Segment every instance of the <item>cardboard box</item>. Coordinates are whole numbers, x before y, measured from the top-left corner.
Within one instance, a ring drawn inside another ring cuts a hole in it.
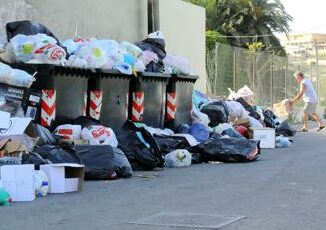
[[[38,141],[38,138],[32,138],[24,134],[23,135],[19,135],[6,137],[1,137],[0,135],[0,156],[3,155],[17,156],[21,153],[28,153],[32,151],[36,145]]]
[[[33,138],[37,138],[37,136],[34,130],[31,118],[22,118],[14,117],[16,118],[11,118],[9,122],[9,127],[10,128],[1,130],[0,135],[0,137],[7,136],[14,136],[21,135],[25,134]],[[1,120],[1,116],[0,118]]]
[[[290,104],[290,100],[286,99],[281,102],[274,104],[273,105],[273,110],[276,115],[280,118],[288,118],[289,115],[293,112],[293,108],[291,102]]]
[[[275,148],[276,135],[275,134],[275,129],[269,128],[252,128],[252,139],[261,141],[260,142],[260,147],[264,149],[271,149]]]
[[[11,196],[14,202],[17,201],[31,201],[35,200],[34,176],[34,165],[6,165],[0,167],[0,174],[3,187]]]
[[[64,163],[66,164],[57,164],[45,165],[41,165],[40,168],[47,176],[49,179],[49,186],[50,188],[49,193],[61,193],[74,192],[81,191],[83,187],[84,179],[84,165],[74,164],[68,164]]]

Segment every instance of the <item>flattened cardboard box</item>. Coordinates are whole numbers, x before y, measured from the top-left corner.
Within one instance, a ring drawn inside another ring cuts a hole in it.
[[[31,118],[22,118],[14,117],[16,118],[11,118],[9,122],[9,127],[10,128],[1,130],[0,135],[0,137],[7,136],[12,136],[21,135],[25,134],[33,138],[37,138],[37,136],[34,130]]]

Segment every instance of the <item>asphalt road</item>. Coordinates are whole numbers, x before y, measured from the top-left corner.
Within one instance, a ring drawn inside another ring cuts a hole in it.
[[[168,169],[152,172],[137,172],[135,177],[130,179],[106,182],[86,182],[83,192],[60,195],[53,195],[27,203],[16,203],[8,207],[0,207],[0,229],[40,229],[44,230],[53,229],[116,229],[139,230],[192,229],[198,228],[176,227],[131,224],[129,223],[158,213],[197,214],[204,216],[220,215],[225,216],[245,216],[242,220],[226,225],[223,229],[229,230],[240,229],[326,229],[326,182],[326,149],[325,134],[312,133],[306,134],[300,134],[294,139],[295,143],[291,148],[270,150],[264,150],[261,159],[257,162],[246,164],[203,164],[181,169]],[[176,218],[181,222],[183,216]],[[212,222],[217,218],[212,217]],[[189,223],[189,218],[184,221]]]

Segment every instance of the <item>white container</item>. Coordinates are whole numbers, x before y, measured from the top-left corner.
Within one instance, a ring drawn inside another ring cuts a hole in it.
[[[253,139],[255,140],[259,140],[260,142],[260,147],[263,149],[274,149],[275,147],[276,136],[275,133],[275,129],[269,128],[252,128],[253,135]]]

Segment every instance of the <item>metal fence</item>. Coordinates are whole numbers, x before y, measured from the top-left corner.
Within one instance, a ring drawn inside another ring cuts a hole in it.
[[[313,81],[317,85],[318,79],[317,67],[315,62],[308,62],[305,57],[283,57],[264,52],[251,52],[247,49],[217,43],[215,50],[207,51],[207,68],[209,84],[212,93],[217,96],[227,97],[229,93],[228,88],[236,91],[247,84],[255,93],[255,103],[264,106],[269,106],[282,100],[288,98],[292,98],[298,92],[298,85],[293,76],[294,72],[299,70],[305,72]],[[323,92],[323,87],[325,81],[321,80],[319,86],[315,85],[319,92]],[[320,102],[324,102],[323,96]]]

